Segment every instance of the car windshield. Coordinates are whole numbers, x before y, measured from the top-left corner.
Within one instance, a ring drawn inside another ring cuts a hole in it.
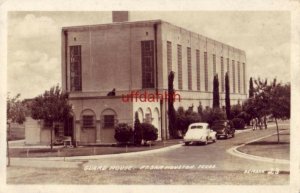
[[[194,125],[196,126],[191,126],[191,129],[203,129],[203,126],[199,125]]]

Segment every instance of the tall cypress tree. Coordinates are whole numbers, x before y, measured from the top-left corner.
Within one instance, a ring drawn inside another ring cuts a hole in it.
[[[231,115],[230,113],[231,109],[230,102],[230,90],[229,77],[228,72],[226,72],[225,79],[225,101],[226,111],[227,119],[231,119]]]
[[[173,138],[177,138],[178,137],[177,133],[176,122],[176,114],[174,106],[174,88],[173,84],[174,80],[174,73],[172,70],[169,74],[168,79],[168,109],[169,127],[169,133]]]
[[[143,137],[142,134],[142,130],[140,121],[138,116],[138,112],[136,110],[135,115],[134,130],[134,142],[136,145],[140,145],[142,141]]]
[[[213,82],[213,108],[220,108],[220,104],[219,89],[219,85],[218,76],[217,73],[214,77]]]
[[[249,84],[249,98],[253,98],[254,94],[254,90],[252,77],[250,77]]]

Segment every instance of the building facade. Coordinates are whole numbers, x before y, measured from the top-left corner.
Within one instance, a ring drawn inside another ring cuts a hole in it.
[[[218,74],[220,86],[221,105],[225,107],[225,72],[229,73],[230,81],[231,103],[234,104],[247,98],[246,79],[247,81],[246,56],[244,51],[181,28],[161,20],[151,20],[149,21],[125,22],[117,22],[106,24],[71,27],[63,27],[62,32],[62,82],[63,90],[69,92],[69,100],[73,107],[72,137],[76,141],[83,144],[104,143],[115,143],[114,134],[114,126],[118,123],[127,123],[133,126],[135,112],[138,112],[140,121],[151,123],[158,128],[159,140],[168,139],[168,131],[167,100],[149,100],[151,97],[146,100],[136,97],[141,95],[154,96],[163,95],[168,89],[168,75],[171,70],[175,73],[174,88],[180,99],[175,100],[175,109],[181,106],[186,109],[191,106],[197,107],[200,101],[203,107],[212,106],[213,75]],[[115,88],[114,96],[106,96]]]

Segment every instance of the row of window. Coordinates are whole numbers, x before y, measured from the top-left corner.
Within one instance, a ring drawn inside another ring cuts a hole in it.
[[[245,68],[245,63],[242,63],[242,66],[240,66],[240,62],[237,62],[237,69],[234,69],[236,65],[234,60],[232,60],[232,89],[235,94],[238,90],[238,93],[241,93],[241,82],[243,82],[243,93],[246,93],[246,89],[245,76],[246,75]],[[177,43],[177,61],[178,67],[177,71],[178,81],[178,89],[181,90],[183,89],[182,66],[182,46]],[[226,59],[227,64],[227,68],[225,72],[224,66],[224,58],[220,56],[221,71],[221,75],[220,79],[221,83],[221,91],[224,92],[225,90],[225,73],[226,71],[230,76],[230,67],[229,58]],[[192,55],[190,47],[187,47],[187,59],[188,81],[188,90],[192,90],[192,66],[191,59]],[[200,75],[200,51],[196,48],[196,76],[197,90],[201,90],[200,83],[201,78]],[[167,41],[167,69],[168,75],[172,70],[172,43],[169,41]],[[207,52],[204,52],[204,82],[205,80],[204,89],[206,91],[208,91],[208,84],[209,80],[208,73],[208,57]],[[215,75],[217,72],[216,55],[214,54],[212,55],[213,63],[213,74]],[[237,91],[236,89],[236,71],[237,70]],[[243,80],[241,80],[241,67],[242,69],[242,74]]]
[[[142,88],[154,88],[155,77],[154,76],[154,43],[153,39],[148,41],[141,41],[142,77]],[[75,46],[70,46],[70,81],[71,91],[82,91],[81,62],[81,45]],[[178,77],[178,89],[183,90],[182,66],[182,46],[178,44],[177,47],[177,61],[178,67],[177,71]],[[192,64],[191,59],[192,55],[191,48],[187,46],[187,56],[188,78],[188,89],[192,91]],[[200,51],[196,48],[196,76],[197,90],[201,90],[200,83],[201,78],[200,75]],[[172,68],[172,43],[168,41],[167,44],[167,61],[168,75]],[[207,52],[204,52],[204,71],[205,91],[208,91],[208,59]],[[241,69],[240,62],[237,62],[237,72],[238,80],[237,78],[238,93],[241,93]],[[235,62],[236,61],[232,60],[232,84],[233,92],[236,93],[235,76],[236,76],[235,67]],[[221,57],[221,91],[224,92],[224,64],[223,57]],[[243,83],[244,93],[246,93],[245,72],[245,63],[242,63],[242,67]],[[216,74],[216,56],[217,55],[213,54],[213,74]],[[227,58],[227,72],[230,74],[229,58]]]

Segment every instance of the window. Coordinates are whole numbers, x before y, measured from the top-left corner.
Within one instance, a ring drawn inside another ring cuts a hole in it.
[[[215,77],[216,73],[216,56],[217,55],[213,54],[213,74]]]
[[[221,57],[221,91],[224,92],[224,70],[223,57]]]
[[[103,116],[104,120],[104,128],[113,128],[115,125],[115,116],[113,115],[105,115]]]
[[[244,62],[243,65],[243,87],[244,91],[243,89],[244,93],[245,95],[246,93],[246,71],[245,73],[246,69],[245,70],[246,67]]]
[[[241,76],[240,69],[240,62],[237,62],[237,71],[238,75],[237,73],[238,77],[238,93],[241,93],[241,85],[240,82],[241,84],[241,79],[240,74]]]
[[[235,87],[235,62],[236,61],[232,60],[232,78],[233,88],[232,86],[233,90],[233,94],[234,93],[236,92]]]
[[[191,48],[189,47],[187,47],[187,62],[188,66],[187,64],[188,68],[188,89],[191,90],[192,90],[192,74],[191,59]]]
[[[172,70],[172,43],[168,41],[167,42],[167,68],[168,76]]]
[[[152,40],[148,40],[150,41],[143,41],[141,42],[142,54],[142,88],[154,88],[154,41]]]
[[[230,61],[229,63],[229,58],[227,58],[227,72],[229,77],[230,73],[230,63],[229,65]]]
[[[207,52],[204,52],[204,67],[205,75],[204,73],[205,77],[205,91],[208,91],[208,71],[207,56]]]
[[[182,49],[181,45],[177,45],[177,57],[178,61],[177,59],[178,65],[178,89],[182,90]]]
[[[70,46],[70,83],[71,91],[81,91],[82,89],[82,85],[81,68],[81,46]]]
[[[196,50],[196,69],[197,73],[196,71],[197,81],[197,90],[200,90],[200,51],[198,50]]]
[[[91,128],[95,127],[94,118],[94,116],[92,115],[83,115],[82,118],[82,127],[85,128]]]

